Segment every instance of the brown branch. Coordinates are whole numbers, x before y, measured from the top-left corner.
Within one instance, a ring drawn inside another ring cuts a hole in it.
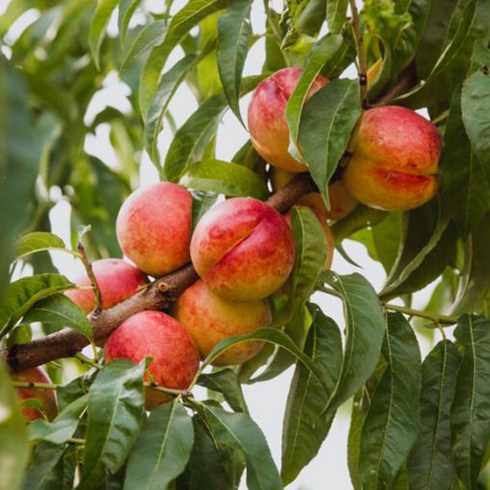
[[[147,310],[163,310],[168,309],[184,290],[197,280],[198,276],[192,265],[188,264],[179,270],[156,280],[148,287],[129,299],[97,315],[92,314],[89,318],[91,322],[95,341],[104,339],[126,319],[139,312]],[[17,371],[33,367],[61,358],[74,356],[90,343],[88,338],[70,329],[64,329],[58,332],[25,344],[16,344],[5,350],[0,350],[0,357],[5,359],[12,370]],[[286,211],[301,197],[313,191],[317,188],[306,172],[297,176],[286,186],[270,197],[267,202],[282,213]]]
[[[417,81],[417,76],[416,72],[415,63],[411,63],[401,72],[396,82],[388,88],[386,92],[382,93],[376,100],[376,104],[381,105],[389,103],[393,99],[405,93],[410,89],[416,85]]]

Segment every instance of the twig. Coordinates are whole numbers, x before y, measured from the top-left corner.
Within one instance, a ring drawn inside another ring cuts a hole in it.
[[[349,0],[350,7],[352,16],[351,23],[356,43],[358,62],[358,72],[360,89],[361,105],[363,109],[368,109],[367,92],[367,55],[364,43],[364,40],[362,32],[360,18],[357,6],[355,0]]]
[[[102,301],[101,292],[95,275],[93,269],[92,264],[88,258],[85,249],[83,245],[80,240],[77,246],[77,250],[80,258],[86,270],[88,277],[93,288],[93,292],[95,296],[96,301],[96,305],[94,310],[91,316],[98,317],[102,311]]]

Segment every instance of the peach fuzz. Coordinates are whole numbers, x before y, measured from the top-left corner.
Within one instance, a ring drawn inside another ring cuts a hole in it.
[[[437,176],[438,162],[442,146],[442,137],[435,125],[412,110],[396,106],[385,106],[371,109],[365,112],[352,141],[352,157],[344,172],[343,181],[348,192],[365,205],[384,210],[408,210],[420,206],[433,197],[437,190]]]
[[[152,361],[149,367],[150,378],[145,374],[145,380],[154,382],[160,386],[173,389],[183,390],[188,388],[198,370],[200,361],[198,351],[194,342],[182,325],[175,319],[160,311],[143,311],[128,318],[110,335],[104,349],[106,362],[119,358],[129,359],[135,363],[139,363],[146,357],[151,357]],[[146,398],[148,409],[160,403],[170,400],[170,396],[146,389]]]
[[[20,402],[31,399],[39,400],[43,408],[43,412],[34,407],[24,406],[21,409],[24,418],[28,421],[32,421],[46,417],[51,420],[57,415],[57,409],[56,396],[55,391],[51,389],[31,388],[15,388]],[[11,376],[14,381],[51,384],[52,382],[48,375],[39,367],[36,367],[13,373]]]
[[[307,206],[314,210],[317,215],[336,221],[345,217],[353,211],[355,207],[359,204],[357,200],[349,194],[341,180],[337,180],[329,184],[328,189],[329,189],[330,209],[327,208],[319,192],[315,192],[309,193],[298,200],[296,204]],[[273,190],[280,189],[289,183],[296,174],[277,168],[273,168],[270,175]]]
[[[300,78],[301,72],[300,67],[289,67],[278,71],[257,86],[248,109],[248,123],[252,144],[260,155],[271,165],[293,172],[307,172],[307,167],[300,163],[289,154],[289,131],[286,116],[286,105]],[[306,101],[328,83],[328,79],[318,74],[313,82],[306,97]]]
[[[211,208],[201,219],[195,229],[190,246],[192,262],[197,272],[211,290],[222,298],[237,301],[250,301],[264,298],[279,288],[287,279],[294,264],[294,239],[289,227],[281,214],[267,204],[252,198],[232,198],[218,204]]]
[[[189,261],[189,248],[191,229],[192,196],[185,188],[176,184],[165,182],[161,182],[135,191],[124,202],[119,212],[116,223],[116,232],[119,243],[125,255],[144,272],[156,277],[164,275],[178,269]]]
[[[252,333],[258,328],[268,326],[272,320],[271,312],[267,300],[262,300],[247,302],[236,302],[225,300],[214,294],[208,289],[202,280],[198,280],[183,293],[177,302],[174,312],[175,316],[184,326],[196,343],[202,358],[206,357],[219,342],[234,335]],[[213,365],[220,366],[241,364],[257,354],[264,343],[257,341],[239,343],[228,349],[214,361]]]
[[[147,278],[140,270],[133,265],[127,263],[120,259],[108,258],[110,259],[101,259],[93,262],[92,266],[101,294],[103,309],[107,309],[127,299],[137,293],[139,289],[147,284]],[[66,295],[71,299],[87,314],[91,312],[96,306],[96,300],[93,290],[83,290],[79,289],[67,291]],[[76,286],[89,286],[91,283],[87,275],[81,275],[75,280]]]

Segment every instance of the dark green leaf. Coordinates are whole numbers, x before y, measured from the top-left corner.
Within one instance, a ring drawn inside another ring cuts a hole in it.
[[[360,449],[362,430],[364,419],[364,414],[361,405],[364,389],[364,387],[362,387],[356,394],[353,399],[350,423],[348,438],[348,467],[351,480],[354,490],[362,490],[362,485],[359,474],[359,465]]]
[[[383,489],[397,474],[418,436],[420,419],[419,408],[419,401],[421,381],[421,367],[419,347],[411,326],[401,314],[388,314],[387,330],[383,346],[383,355],[387,362],[388,366],[374,394],[362,428],[359,463],[359,476],[366,488]]]
[[[357,390],[369,377],[376,366],[382,346],[385,329],[385,320],[377,294],[364,277],[358,274],[352,274],[344,277],[333,273],[327,273],[328,284],[339,293],[343,301],[347,327],[343,360],[341,373],[337,380],[335,391],[329,402],[329,407],[332,411],[353,395]]]
[[[342,44],[334,56],[328,59],[320,73],[330,79],[335,79],[340,77],[347,67],[353,63],[356,57],[356,48],[353,36],[350,29],[342,33],[343,39]]]
[[[88,421],[86,437],[86,446],[83,471],[79,490],[92,490],[103,481],[106,469],[114,473],[121,468],[129,454],[138,435],[143,420],[144,409],[143,377],[145,366],[144,362],[136,366],[131,362],[125,359],[116,359],[105,366],[98,374],[89,391],[88,400]]]
[[[218,40],[217,59],[219,72],[224,91],[231,109],[242,123],[239,105],[239,99],[240,87],[243,69],[251,38],[252,32],[249,17],[250,8],[253,0],[234,0],[230,5],[226,14],[220,17],[218,24]]]
[[[231,196],[247,196],[262,200],[266,199],[268,192],[266,186],[262,180],[256,173],[241,165],[235,163],[212,159],[207,159],[187,165],[187,170],[181,176],[179,182],[182,185],[190,189],[209,192]]]
[[[294,152],[299,155],[296,145],[299,133],[300,119],[307,95],[315,79],[328,60],[335,56],[342,45],[343,37],[340,35],[327,34],[314,45],[305,63],[300,77],[297,84],[290,97],[286,107],[286,116],[288,124],[291,144]]]
[[[219,445],[242,451],[246,460],[247,476],[247,486],[249,490],[282,490],[282,486],[279,474],[273,460],[265,438],[260,429],[250,417],[243,413],[230,413],[216,407],[205,407],[204,416],[213,437]]]
[[[193,192],[192,211],[192,230],[193,230],[201,218],[215,203],[218,197],[216,194],[211,193],[197,192]]]
[[[408,476],[410,483],[410,488],[414,490],[444,490],[449,488],[455,477],[455,472],[452,453],[450,418],[450,411],[455,391],[457,374],[460,362],[460,356],[456,347],[452,342],[445,340],[438,343],[425,359],[422,368],[421,411],[421,420],[419,436],[408,458]]]
[[[0,305],[0,337],[6,334],[9,330],[36,302],[41,300],[54,294],[75,286],[66,277],[55,274],[40,274],[29,277],[22,278],[12,283],[9,288]]]
[[[106,30],[108,24],[113,11],[114,11],[120,1],[117,0],[98,0],[97,7],[90,25],[89,40],[90,49],[96,66],[99,68],[100,64],[99,53]]]
[[[84,312],[73,301],[63,294],[55,294],[35,303],[24,316],[23,320],[25,323],[42,322],[58,328],[63,328],[68,327],[73,329],[91,339],[93,335],[92,326]]]
[[[194,434],[192,420],[182,405],[177,403],[168,403],[157,407],[152,410],[149,417],[143,426],[140,434],[129,457],[124,485],[124,489],[166,490],[174,479],[183,472],[189,459],[194,440]]]
[[[303,365],[298,364],[295,371],[289,392],[283,424],[281,476],[284,484],[292,482],[303,468],[314,458],[327,435],[335,414],[335,410],[326,415],[319,416],[329,400],[319,383]],[[328,387],[333,393],[340,370],[342,359],[342,344],[339,329],[333,320],[325,316],[321,311],[317,310],[314,320],[309,332],[305,348],[305,352],[313,361],[321,371]]]
[[[330,32],[334,34],[339,33],[343,26],[345,22],[347,13],[347,7],[350,0],[328,0],[326,7],[326,16],[329,27]]]
[[[41,251],[56,249],[66,250],[66,246],[61,238],[51,233],[45,232],[32,232],[20,238],[16,244],[16,257],[17,259],[25,257],[27,255]]]
[[[202,386],[222,394],[224,398],[233,410],[237,412],[243,412],[248,413],[248,409],[243,394],[240,383],[235,372],[231,369],[228,368],[208,374],[201,374],[198,379],[197,383]]]
[[[0,476],[0,490],[18,490],[22,488],[23,474],[24,469],[27,465],[29,457],[29,448],[27,431],[23,417],[20,411],[17,397],[13,387],[6,367],[0,359]]]
[[[315,94],[304,107],[299,130],[299,140],[304,153],[304,159],[316,184],[325,200],[329,205],[328,184],[339,162],[347,147],[353,130],[361,114],[359,91],[357,81],[349,80],[334,80]]]
[[[459,478],[466,488],[476,488],[478,477],[486,450],[490,440],[490,386],[488,382],[490,374],[490,321],[482,317],[468,316],[462,316],[454,333],[455,337],[463,347],[463,357],[458,374],[455,395],[451,415],[451,424],[453,439],[453,448],[454,460]]]

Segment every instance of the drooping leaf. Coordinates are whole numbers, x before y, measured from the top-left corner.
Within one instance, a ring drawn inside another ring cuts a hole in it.
[[[2,361],[0,361],[0,476],[0,490],[18,490],[22,489],[23,471],[27,465],[29,457],[29,450],[27,430],[23,417],[19,409],[18,400],[13,387],[6,367]]]
[[[120,0],[118,8],[118,27],[120,39],[124,43],[126,36],[127,30],[131,19],[136,9],[141,2],[141,0]]]
[[[358,82],[351,80],[334,80],[315,94],[304,107],[299,130],[299,139],[303,152],[304,159],[314,180],[327,204],[329,205],[328,184],[339,162],[347,147],[353,130],[361,114]]]
[[[249,16],[252,0],[234,0],[230,5],[226,14],[220,17],[218,21],[218,39],[217,60],[219,72],[224,91],[231,109],[238,119],[242,122],[239,105],[239,97],[242,74],[248,49],[252,34]]]
[[[32,232],[20,238],[16,244],[16,258],[19,259],[24,257],[30,254],[42,251],[57,249],[62,250],[66,250],[66,246],[61,238],[49,232]]]
[[[97,68],[100,68],[99,54],[103,39],[111,16],[118,4],[118,0],[98,0],[96,9],[90,25],[89,38],[89,42],[91,53]]]
[[[330,32],[334,34],[339,33],[343,26],[345,22],[347,13],[347,7],[350,0],[328,0],[326,7],[326,17],[329,27]]]
[[[292,482],[303,468],[314,458],[327,435],[335,414],[335,410],[328,414],[320,416],[329,399],[317,380],[299,363],[295,371],[289,392],[283,424],[281,476],[284,484]],[[321,370],[328,387],[333,391],[341,368],[342,346],[339,329],[333,320],[325,316],[321,311],[317,310],[313,324],[310,328],[305,348],[305,352]]]
[[[388,315],[387,329],[383,347],[383,355],[387,362],[388,366],[374,394],[362,428],[359,463],[359,476],[366,488],[385,488],[397,474],[418,436],[420,419],[419,408],[419,401],[421,381],[421,368],[419,347],[414,333],[409,323],[400,313]]]
[[[241,451],[245,457],[247,472],[247,486],[249,490],[278,490],[283,489],[278,471],[275,465],[265,438],[261,430],[249,416],[243,413],[230,413],[216,407],[205,407],[204,416],[215,441],[220,445]]]
[[[125,359],[116,359],[105,366],[98,374],[89,391],[88,400],[88,419],[86,437],[86,446],[83,471],[78,489],[83,490],[92,490],[103,481],[106,469],[114,473],[120,469],[126,460],[138,435],[143,420],[144,412],[143,376],[145,366],[144,362],[136,366],[131,362]]]
[[[35,303],[24,316],[23,320],[25,323],[42,322],[61,329],[67,327],[71,328],[91,339],[93,336],[92,326],[83,310],[69,298],[62,294],[54,294]]]
[[[329,402],[329,409],[333,410],[354,394],[357,390],[369,377],[376,366],[382,346],[385,329],[385,320],[378,297],[369,282],[362,276],[358,274],[343,276],[331,272],[326,275],[328,284],[339,293],[343,301],[347,327],[343,360],[341,372],[338,378],[334,393]]]
[[[143,426],[140,434],[129,457],[124,484],[124,488],[130,490],[134,488],[149,490],[166,490],[174,479],[183,472],[189,459],[194,440],[194,434],[192,420],[182,405],[178,403],[168,403],[156,407],[151,412],[149,417]]]
[[[452,342],[445,340],[438,343],[427,356],[422,366],[421,415],[420,432],[417,440],[408,458],[408,476],[412,490],[441,490],[449,488],[454,479],[455,475],[451,441],[450,412],[456,385],[457,373],[460,362],[460,356],[456,347]]]
[[[224,398],[233,410],[237,412],[243,412],[248,413],[248,409],[243,394],[240,383],[236,374],[232,369],[227,368],[208,374],[201,374],[198,379],[197,384],[222,394]]]
[[[180,178],[179,183],[188,188],[194,190],[210,192],[218,194],[223,194],[227,196],[248,196],[263,200],[267,197],[268,192],[265,184],[262,180],[256,173],[241,165],[231,162],[227,162],[214,159],[207,159],[190,164]]]
[[[453,441],[453,454],[458,476],[466,488],[475,488],[485,453],[490,440],[490,387],[487,381],[490,374],[490,321],[482,317],[470,316],[462,316],[453,334],[463,347],[463,354],[460,368],[458,372],[456,388],[451,414],[451,426]]]
[[[342,33],[343,39],[341,45],[334,56],[328,59],[320,73],[330,79],[335,79],[341,76],[345,69],[354,62],[356,55],[356,48],[354,38],[350,29]]]
[[[41,274],[19,279],[11,284],[0,305],[0,337],[6,334],[15,323],[37,302],[54,294],[74,287],[74,284],[69,281],[66,277],[56,274]]]

